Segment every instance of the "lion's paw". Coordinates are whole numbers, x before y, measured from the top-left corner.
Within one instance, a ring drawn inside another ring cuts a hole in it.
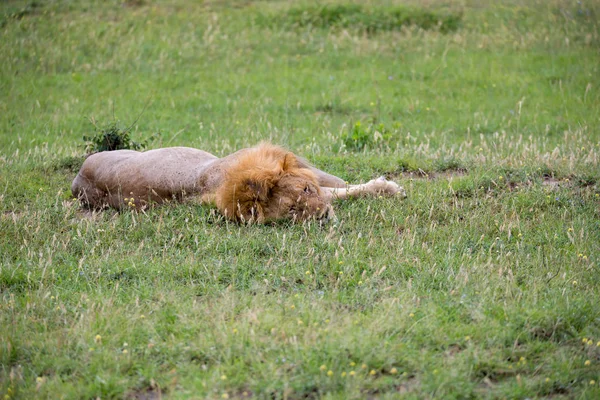
[[[406,193],[403,187],[392,181],[387,180],[385,177],[382,176],[378,178],[370,181],[366,184],[371,192],[377,195],[384,196],[393,196],[406,197]]]

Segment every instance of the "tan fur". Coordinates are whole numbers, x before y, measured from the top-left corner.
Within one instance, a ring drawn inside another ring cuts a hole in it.
[[[366,184],[346,186],[341,179],[310,166],[307,162],[281,147],[264,143],[256,147],[242,150],[220,159],[204,151],[181,147],[158,149],[141,153],[127,150],[97,153],[87,159],[72,184],[72,193],[84,203],[93,208],[111,207],[144,209],[153,203],[194,198],[201,202],[214,204],[229,220],[265,222],[283,218],[301,221],[312,218],[318,219],[332,217],[333,211],[330,204],[333,199],[369,194],[374,195],[403,193],[403,189],[393,182],[380,178]]]

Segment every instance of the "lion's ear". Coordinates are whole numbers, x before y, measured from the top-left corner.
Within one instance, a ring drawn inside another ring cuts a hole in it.
[[[288,171],[292,169],[296,169],[299,167],[297,158],[296,157],[293,153],[289,152],[287,153],[286,153],[282,161],[280,161],[280,165],[283,172]]]

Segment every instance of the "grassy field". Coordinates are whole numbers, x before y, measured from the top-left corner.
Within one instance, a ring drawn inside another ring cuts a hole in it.
[[[230,398],[337,398],[600,398],[600,1],[464,0],[333,2],[324,7],[305,1],[53,1],[5,1],[0,4],[0,393],[2,399],[61,398]],[[177,145],[196,147],[221,155],[269,139],[307,157],[317,166],[354,183],[384,175],[406,187],[408,199],[359,199],[335,204],[338,224],[248,226],[229,223],[207,206],[168,205],[142,213],[109,211],[87,216],[72,198],[69,186],[85,155],[83,136],[95,133],[92,119],[100,128],[114,122],[131,127],[135,141],[160,133],[148,148]]]

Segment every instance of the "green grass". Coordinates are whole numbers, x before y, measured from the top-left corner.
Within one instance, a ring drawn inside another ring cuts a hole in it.
[[[276,12],[272,15],[259,15],[257,20],[259,25],[270,28],[277,26],[291,29],[296,28],[347,29],[362,31],[370,34],[383,31],[400,30],[404,27],[409,26],[419,27],[425,30],[436,29],[446,33],[457,29],[461,20],[461,13],[441,13],[422,8],[414,8],[385,5],[387,6],[363,6],[359,4],[344,4],[326,3],[324,4],[291,8],[285,12]]]
[[[600,41],[598,1],[408,1],[333,2],[237,1],[111,1],[105,2],[56,0],[45,2],[8,1],[0,4],[0,247],[0,397],[5,398],[399,398],[600,398],[600,165]],[[308,158],[319,167],[353,183],[385,175],[406,187],[408,199],[359,199],[335,204],[338,224],[244,226],[225,221],[214,209],[193,205],[167,205],[141,213],[108,211],[92,215],[82,212],[68,189],[86,153],[84,138],[97,132],[90,118],[101,126],[131,126],[131,140],[140,143],[161,132],[148,148],[179,145],[197,147],[222,155],[269,138]],[[453,25],[426,22],[445,19]]]

